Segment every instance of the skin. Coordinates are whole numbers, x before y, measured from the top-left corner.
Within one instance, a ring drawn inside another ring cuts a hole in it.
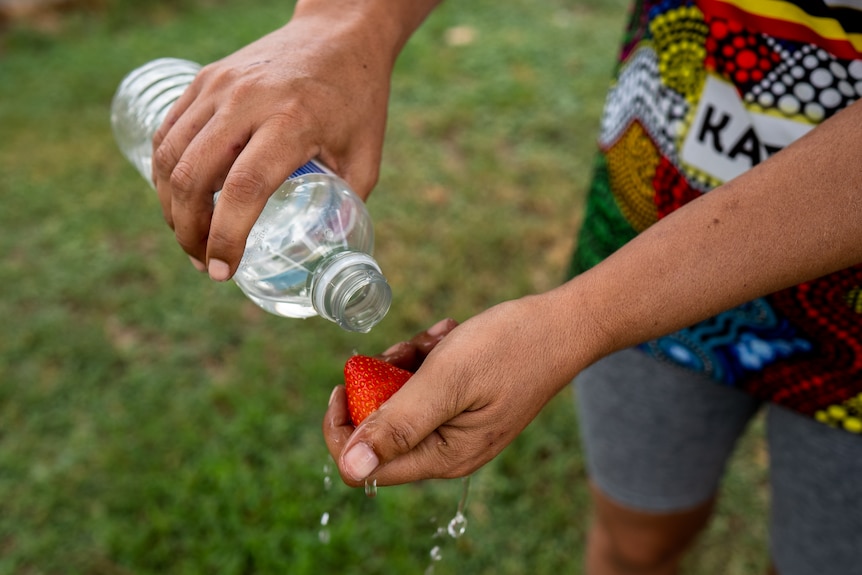
[[[348,0],[301,0],[288,24],[223,59],[204,67],[170,112],[154,137],[153,176],[165,219],[199,271],[208,270],[213,280],[227,281],[237,269],[248,234],[270,195],[294,170],[312,158],[319,158],[349,183],[361,198],[366,199],[377,180],[386,118],[392,68],[400,49],[437,1],[422,0],[394,3],[378,0],[359,2]],[[213,193],[222,189],[218,204],[213,208]]]
[[[662,219],[596,267],[553,290],[495,306],[458,326],[430,353],[417,373],[395,396],[354,430],[348,423],[342,401],[337,396],[326,417],[332,424],[324,430],[345,481],[356,486],[370,476],[383,486],[433,477],[454,477],[473,472],[497,454],[533,419],[540,409],[584,368],[607,354],[674,331],[755,298],[862,262],[862,106],[857,102],[764,163]]]
[[[862,104],[856,103],[753,170],[694,201],[660,221],[596,267],[554,290],[498,305],[454,328],[427,356],[421,367],[400,391],[355,430],[349,421],[343,389],[336,388],[324,419],[323,433],[345,483],[359,487],[367,477],[384,486],[435,477],[449,478],[470,474],[496,456],[577,373],[604,355],[671,332],[752,299],[862,262]],[[593,488],[595,515],[588,540],[587,569],[592,575],[676,573],[683,554],[711,515],[712,501],[682,513],[653,515],[622,507]]]
[[[588,573],[602,573],[610,575],[625,575],[631,573],[642,575],[671,575],[677,572],[685,551],[707,524],[715,505],[715,497],[694,508],[674,513],[651,514],[628,509],[605,497],[595,486],[590,485],[594,505],[593,516],[587,548],[586,566]]]
[[[768,293],[862,262],[862,107],[858,102],[749,172],[694,201],[654,225],[601,264],[552,291],[502,303],[462,323],[446,320],[383,354],[392,363],[411,362],[419,371],[394,397],[356,429],[350,424],[343,388],[334,389],[322,429],[345,483],[360,487],[368,477],[382,486],[435,477],[448,478],[470,474],[498,454],[577,373],[604,355],[671,332]],[[247,234],[269,196],[291,172],[311,158],[319,158],[348,181],[361,197],[366,199],[377,180],[393,64],[404,43],[436,4],[436,0],[391,3],[385,0],[301,0],[289,24],[203,69],[154,138],[154,179],[166,220],[196,267],[220,282],[231,278],[240,260]],[[591,573],[622,573],[635,543],[638,572],[674,572],[690,527],[703,524],[710,513],[711,502],[686,517],[652,516],[619,507],[596,491],[596,512],[588,551]],[[221,188],[223,193],[214,209],[211,195]]]

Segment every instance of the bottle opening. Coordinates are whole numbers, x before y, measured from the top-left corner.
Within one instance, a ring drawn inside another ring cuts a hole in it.
[[[338,322],[341,327],[350,331],[366,333],[384,318],[388,311],[391,301],[391,290],[385,279],[377,273],[375,277],[368,277],[368,283],[363,285],[352,294],[346,296],[343,313],[339,314],[340,318]]]
[[[346,251],[337,254],[318,268],[312,279],[312,298],[317,312],[322,316],[336,323],[345,330],[363,333],[367,333],[385,317],[391,304],[391,289],[376,263],[368,254]]]

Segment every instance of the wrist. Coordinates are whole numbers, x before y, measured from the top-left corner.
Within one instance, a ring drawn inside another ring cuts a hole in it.
[[[565,289],[558,288],[541,294],[526,296],[494,307],[506,313],[508,336],[516,353],[530,359],[531,369],[535,377],[533,381],[545,389],[542,393],[548,398],[560,391],[581,371],[611,351],[608,337],[592,308],[584,299],[567,285]]]
[[[550,346],[553,354],[558,355],[555,360],[573,376],[604,356],[634,344],[619,327],[625,323],[619,311],[620,302],[606,296],[608,292],[592,281],[590,274],[584,274],[548,292],[533,297],[537,298],[537,306],[546,319],[545,323],[550,335],[557,344]]]
[[[441,0],[412,0],[405,2],[392,2],[388,0],[298,0],[291,21],[306,26],[320,25],[327,31],[338,25],[347,26],[352,32],[360,36],[367,48],[374,46],[393,63],[412,34]]]

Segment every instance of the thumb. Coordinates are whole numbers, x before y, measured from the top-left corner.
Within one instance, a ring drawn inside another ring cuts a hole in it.
[[[447,395],[424,377],[421,368],[406,384],[376,411],[367,417],[348,439],[337,462],[341,474],[346,482],[358,485],[367,479],[375,479],[379,485],[395,485],[438,476],[446,464],[447,443],[440,430],[441,426],[455,416],[454,402],[444,400]]]

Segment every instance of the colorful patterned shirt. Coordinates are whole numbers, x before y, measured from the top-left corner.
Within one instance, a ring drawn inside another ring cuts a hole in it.
[[[572,270],[575,274],[592,267],[663,216],[757,164],[862,96],[862,0],[642,0],[636,1],[602,119],[597,164]],[[707,374],[717,381],[855,433],[862,433],[862,264],[764,297],[642,346],[647,353]]]

